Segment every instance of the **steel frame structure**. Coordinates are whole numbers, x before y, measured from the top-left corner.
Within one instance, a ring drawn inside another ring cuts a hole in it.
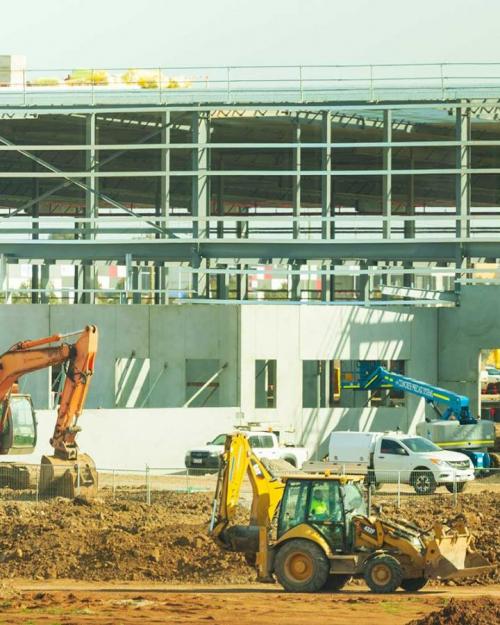
[[[457,300],[463,283],[497,282],[496,262],[500,256],[500,197],[496,175],[500,176],[500,109],[495,95],[500,95],[499,65],[490,64],[489,75],[466,80],[448,74],[449,66],[438,66],[438,95],[428,86],[436,77],[404,78],[376,78],[379,69],[370,68],[365,98],[346,99],[355,92],[337,86],[352,79],[314,75],[318,68],[301,68],[295,94],[281,88],[288,78],[233,78],[242,67],[226,74],[224,93],[207,79],[205,92],[190,88],[174,90],[157,89],[122,92],[94,85],[54,90],[33,88],[27,79],[0,92],[0,284],[9,263],[42,259],[42,265],[33,264],[30,292],[34,301],[43,301],[51,264],[63,261],[75,262],[75,302],[95,301],[95,262],[111,262],[127,265],[130,302],[142,301],[137,275],[140,263],[154,266],[154,302],[168,301],[168,267],[180,264],[190,277],[190,301],[245,301],[251,297],[248,278],[259,264],[276,265],[267,272],[287,277],[289,301],[301,301],[301,277],[312,262],[321,283],[315,296],[324,303],[343,303],[338,282],[349,278],[357,300],[370,303],[449,302],[449,298],[434,297],[429,275],[448,275]],[[489,262],[491,274],[485,278],[473,268],[477,262]],[[392,100],[378,101],[375,96],[386,93],[392,80]],[[424,288],[419,290],[415,278],[424,276]],[[234,277],[237,283],[230,295],[229,280]]]

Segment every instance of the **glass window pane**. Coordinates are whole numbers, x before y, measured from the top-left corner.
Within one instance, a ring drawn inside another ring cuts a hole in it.
[[[282,508],[279,531],[280,535],[289,529],[303,522],[305,518],[307,499],[308,488],[309,482],[302,481],[288,483]]]
[[[342,521],[342,503],[340,497],[339,485],[337,481],[329,481],[324,480],[320,481],[316,481],[312,483],[312,491],[309,508],[309,519],[312,521],[321,521],[328,520],[338,522]]]

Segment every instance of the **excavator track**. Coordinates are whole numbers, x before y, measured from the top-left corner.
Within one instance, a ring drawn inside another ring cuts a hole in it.
[[[39,492],[41,497],[63,497],[71,499],[77,497],[96,498],[98,489],[98,476],[94,461],[86,454],[79,453],[75,460],[63,460],[55,456],[42,456],[40,469]]]

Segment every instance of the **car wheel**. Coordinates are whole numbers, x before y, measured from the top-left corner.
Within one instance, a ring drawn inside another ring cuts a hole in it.
[[[415,491],[419,495],[428,495],[433,493],[436,489],[437,485],[434,477],[431,471],[424,469],[417,469],[412,473],[411,478],[411,483]]]

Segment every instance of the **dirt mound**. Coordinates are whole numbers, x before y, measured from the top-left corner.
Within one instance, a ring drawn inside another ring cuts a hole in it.
[[[0,503],[0,577],[57,578],[71,578],[87,580],[153,580],[175,582],[243,582],[255,580],[255,574],[238,554],[224,554],[207,535],[210,507],[210,496],[202,494],[182,494],[171,492],[162,494],[162,502],[149,506],[142,503],[98,501],[88,502],[57,499],[36,504],[30,502]]]
[[[497,493],[486,492],[478,494],[464,494],[460,496],[461,507],[453,508],[451,498],[433,497],[415,497],[402,503],[401,508],[397,509],[393,499],[382,500],[383,515],[396,521],[400,518],[412,522],[423,529],[431,527],[437,521],[445,523],[459,514],[464,516],[468,527],[474,536],[473,548],[486,558],[492,564],[498,565],[500,561],[500,543],[498,539],[498,520],[500,516],[500,498]],[[487,576],[470,580],[458,580],[447,583],[470,585],[471,582],[477,584],[500,582],[500,569],[498,568]]]
[[[441,609],[431,613],[420,619],[412,621],[406,625],[492,625],[500,622],[500,600],[486,597],[478,597],[473,600],[459,600],[451,599],[449,603]]]

